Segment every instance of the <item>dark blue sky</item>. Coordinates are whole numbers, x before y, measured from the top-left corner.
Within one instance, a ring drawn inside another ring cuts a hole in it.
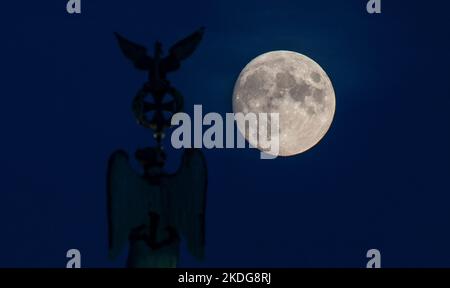
[[[205,37],[195,54],[183,64],[179,72],[170,76],[171,82],[186,96],[186,111],[191,113],[193,104],[202,104],[204,112],[231,113],[231,94],[235,80],[242,68],[257,55],[273,50],[293,50],[309,56],[320,64],[332,79],[336,94],[337,108],[333,125],[323,140],[312,150],[294,157],[262,161],[257,150],[205,150],[209,171],[206,260],[199,264],[183,251],[180,266],[235,267],[365,267],[367,250],[372,247],[381,250],[383,267],[450,266],[450,165],[449,16],[450,4],[439,1],[382,1],[382,15],[368,15],[365,9],[366,0],[342,1],[118,1],[82,0],[82,15],[68,15],[65,11],[66,1],[13,1],[2,3],[0,61],[1,80],[0,131],[0,267],[65,267],[65,253],[70,248],[80,249],[83,267],[122,266],[124,257],[113,264],[107,260],[107,237],[105,175],[108,155],[119,147],[131,152],[137,148],[152,144],[151,133],[136,125],[130,110],[131,100],[145,79],[145,74],[134,69],[122,55],[112,33],[117,31],[138,42],[150,45],[158,38],[167,46],[201,26],[206,26]]]

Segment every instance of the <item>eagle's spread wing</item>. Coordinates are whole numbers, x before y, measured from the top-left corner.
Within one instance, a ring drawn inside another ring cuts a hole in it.
[[[140,45],[128,40],[116,32],[115,35],[118,41],[120,47],[124,55],[131,60],[136,68],[142,70],[147,70],[151,69],[153,63],[153,59],[147,54],[147,50],[144,46]]]
[[[159,194],[159,186],[152,185],[133,170],[129,162],[127,153],[123,151],[117,151],[110,156],[107,175],[108,222],[109,230],[109,256],[114,259],[120,253],[124,246],[128,241],[130,233],[135,228],[148,223],[148,213],[150,210],[149,204],[153,198]]]
[[[165,188],[168,193],[170,203],[172,207],[172,213],[170,222],[172,222],[176,229],[186,241],[188,249],[193,256],[199,259],[203,258],[204,251],[206,194],[207,188],[207,168],[205,159],[202,153],[199,149],[186,149],[183,155],[181,166],[175,174],[168,177]]]
[[[204,32],[204,27],[202,27],[187,37],[179,41],[172,46],[169,50],[169,55],[161,61],[160,68],[161,72],[165,73],[177,70],[179,67],[181,61],[187,58],[194,52],[201,40],[203,36]]]

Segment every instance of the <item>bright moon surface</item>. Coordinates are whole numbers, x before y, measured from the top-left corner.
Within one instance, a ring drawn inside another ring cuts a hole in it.
[[[279,113],[279,156],[289,156],[301,153],[308,150],[319,142],[327,132],[333,120],[336,102],[334,90],[331,81],[323,69],[313,60],[299,53],[288,51],[273,51],[258,56],[245,66],[238,78],[235,85],[233,95],[233,107],[234,113]],[[244,135],[251,145],[259,148],[257,143],[252,143],[248,136]],[[243,133],[244,129],[238,123],[238,129]]]

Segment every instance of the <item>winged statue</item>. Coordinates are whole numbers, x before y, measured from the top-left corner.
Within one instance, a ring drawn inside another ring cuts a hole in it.
[[[179,251],[179,243],[182,238],[186,240],[188,249],[192,255],[199,259],[203,259],[204,249],[204,229],[207,180],[207,173],[206,162],[200,150],[194,149],[185,149],[180,166],[176,174],[167,174],[162,171],[162,164],[164,160],[157,148],[147,148],[137,152],[136,157],[142,164],[144,172],[140,174],[135,171],[130,164],[127,153],[123,151],[117,151],[111,155],[108,166],[108,189],[109,255],[113,260],[123,251],[125,244],[129,241],[128,267],[175,267],[178,259]]]
[[[135,169],[126,151],[118,150],[110,155],[107,171],[107,198],[109,255],[113,260],[123,252],[128,242],[127,267],[176,267],[178,261],[180,242],[184,239],[191,254],[201,260],[204,254],[206,193],[207,189],[207,168],[205,158],[199,149],[185,149],[177,172],[173,174],[165,173],[164,168],[166,157],[161,141],[166,128],[170,127],[170,120],[165,118],[164,112],[177,113],[183,109],[183,97],[167,80],[167,74],[178,69],[181,62],[192,54],[202,39],[205,28],[201,28],[175,44],[169,49],[167,56],[163,56],[161,43],[156,41],[154,55],[150,56],[145,47],[128,40],[119,34],[115,33],[120,49],[127,58],[131,60],[136,68],[148,72],[148,80],[138,92],[133,101],[133,111],[138,123],[153,130],[157,146],[137,150],[134,156],[142,169]],[[173,97],[169,102],[162,101],[166,93]],[[153,117],[147,118],[147,113],[153,113]],[[146,99],[149,95],[153,98],[151,102]]]
[[[133,110],[135,117],[140,125],[155,130],[154,135],[159,143],[164,136],[163,129],[170,127],[170,119],[164,116],[164,111],[174,114],[183,110],[183,98],[180,92],[171,85],[167,78],[167,74],[176,70],[180,67],[181,62],[193,54],[202,39],[205,29],[202,27],[185,38],[175,43],[169,50],[169,54],[163,57],[162,45],[159,41],[155,43],[154,55],[150,56],[145,46],[132,42],[116,32],[115,35],[122,53],[131,61],[138,70],[148,71],[148,80],[139,91],[133,101]],[[163,101],[165,95],[171,96],[172,100],[168,102]],[[147,115],[150,111],[154,113],[150,120]],[[145,100],[149,95],[153,98],[152,102]]]
[[[159,83],[167,81],[166,74],[175,71],[180,68],[181,61],[189,57],[195,51],[203,36],[205,28],[203,26],[190,35],[174,44],[169,50],[168,56],[162,57],[162,45],[159,41],[155,43],[155,49],[153,57],[148,54],[147,48],[139,44],[137,44],[125,38],[116,32],[115,35],[118,41],[120,47],[124,55],[133,62],[134,65],[137,69],[147,71],[149,72],[149,80],[155,85],[163,85],[166,83]]]

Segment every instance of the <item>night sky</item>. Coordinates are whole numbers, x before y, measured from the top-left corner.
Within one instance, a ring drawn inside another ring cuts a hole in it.
[[[181,267],[365,267],[367,249],[380,249],[382,267],[450,267],[450,159],[449,18],[450,4],[442,1],[382,1],[382,15],[367,14],[365,0],[339,1],[324,0],[304,1],[128,1],[82,0],[82,15],[67,15],[65,0],[2,2],[0,22],[0,96],[0,267],[66,267],[66,250],[74,247],[82,252],[82,267],[119,267],[124,265],[126,252],[114,263],[107,259],[106,168],[109,155],[120,147],[131,154],[137,148],[154,144],[151,133],[136,124],[131,111],[131,100],[146,79],[145,73],[135,70],[120,52],[113,31],[152,48],[158,38],[165,48],[202,26],[206,27],[204,38],[193,56],[186,60],[179,71],[169,76],[171,83],[185,95],[185,111],[192,114],[194,104],[202,104],[204,112],[232,113],[231,99],[234,83],[242,68],[254,57],[271,50],[292,50],[308,56],[320,64],[332,80],[336,95],[336,114],[330,130],[319,144],[305,153],[293,157],[262,160],[256,149],[222,149],[204,150],[208,162],[209,184],[206,221],[206,260],[197,263],[183,248],[180,260]],[[181,152],[169,150],[170,170],[176,169]]]

